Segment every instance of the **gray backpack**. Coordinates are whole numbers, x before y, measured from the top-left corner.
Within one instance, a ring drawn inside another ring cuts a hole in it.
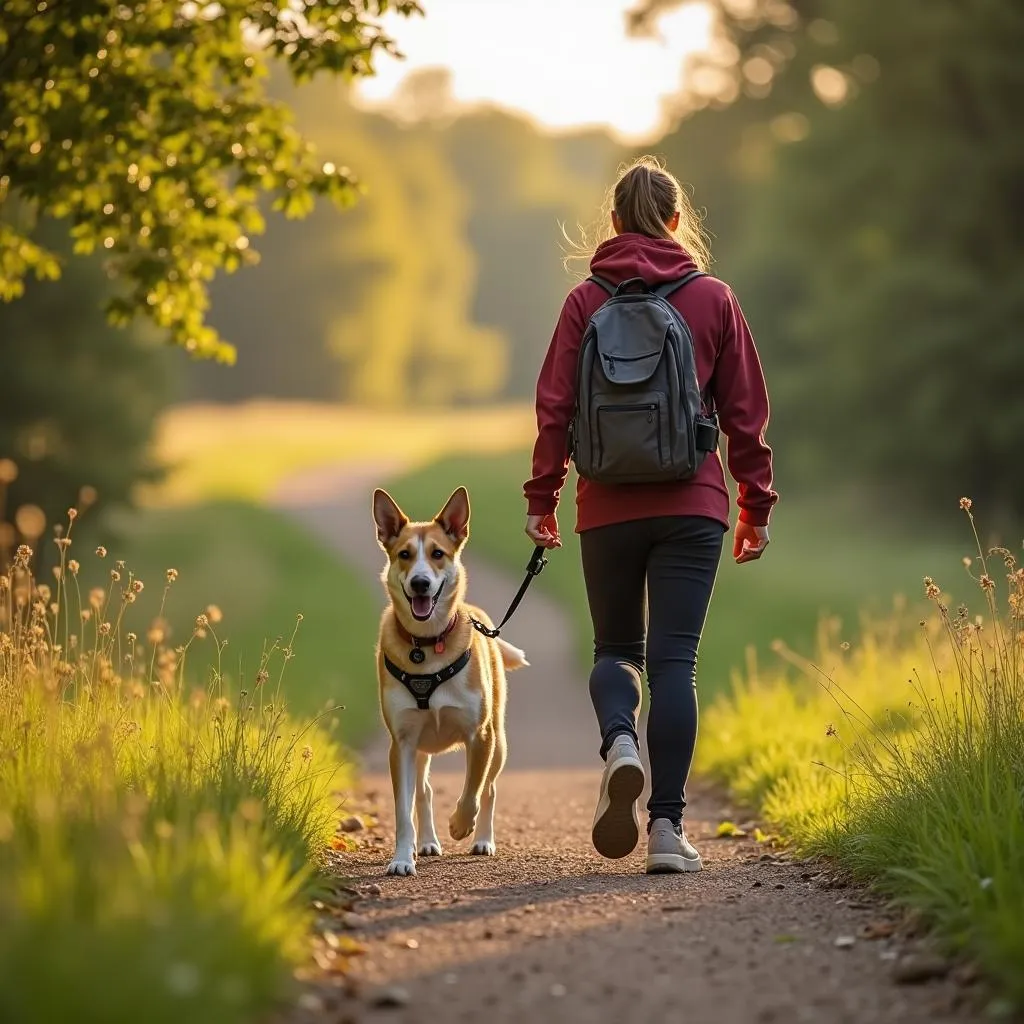
[[[685,320],[666,298],[703,273],[695,270],[684,277],[652,289],[642,278],[633,278],[615,287],[597,275],[590,278],[611,295],[591,317],[583,335],[577,370],[576,410],[570,427],[569,452],[580,477],[607,484],[646,483],[683,480],[694,475],[708,453],[718,448],[719,430],[713,409],[706,416],[696,372],[692,335]]]

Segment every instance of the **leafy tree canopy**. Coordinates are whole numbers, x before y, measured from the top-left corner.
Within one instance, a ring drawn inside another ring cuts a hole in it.
[[[270,193],[274,207],[295,218],[308,214],[318,194],[344,205],[354,200],[359,186],[349,168],[321,160],[293,124],[287,107],[266,95],[267,72],[272,61],[283,63],[297,82],[322,72],[348,79],[370,74],[375,53],[395,49],[378,20],[387,11],[421,13],[416,0],[222,0],[209,4],[155,0],[6,0],[0,19],[0,298],[10,300],[22,294],[27,275],[53,279],[61,273],[58,257],[32,237],[35,218],[46,215],[69,221],[76,254],[104,253],[108,273],[121,284],[106,308],[114,321],[122,324],[141,313],[167,332],[172,340],[197,355],[230,362],[235,352],[206,322],[208,282],[219,268],[229,272],[256,259],[251,239],[264,229],[257,199]]]

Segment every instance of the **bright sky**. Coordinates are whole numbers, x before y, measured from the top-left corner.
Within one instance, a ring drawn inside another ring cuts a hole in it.
[[[664,99],[679,91],[685,57],[708,47],[713,19],[708,8],[697,1],[668,12],[659,23],[659,39],[627,38],[623,16],[636,0],[420,0],[427,16],[407,19],[388,17],[385,22],[407,60],[377,59],[378,75],[358,85],[359,94],[370,103],[386,101],[409,71],[440,66],[450,68],[455,99],[463,103],[491,102],[527,113],[549,129],[597,125],[607,127],[628,143],[650,140],[662,125]]]

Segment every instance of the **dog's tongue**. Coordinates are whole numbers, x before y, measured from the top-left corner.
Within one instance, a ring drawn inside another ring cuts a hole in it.
[[[420,619],[425,619],[429,617],[432,611],[432,598],[429,596],[416,596],[411,599],[411,607],[414,615]]]

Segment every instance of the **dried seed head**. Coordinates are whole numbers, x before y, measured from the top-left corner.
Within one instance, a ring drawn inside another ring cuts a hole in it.
[[[95,552],[98,557],[103,558],[107,557],[107,549],[101,545],[96,548]]]
[[[113,582],[119,582],[121,578],[120,572],[116,569],[112,569],[110,572],[110,577]]]
[[[206,609],[205,612],[209,622],[215,624],[220,623],[224,617],[221,610],[216,604],[209,604]]]
[[[959,504],[960,509],[964,511],[970,511],[972,507],[972,500],[968,497],[961,497]]]
[[[121,570],[125,570],[125,561],[122,559],[115,561],[115,568]]]
[[[178,576],[178,571],[173,568],[169,568],[166,572],[166,578],[168,584],[172,584],[177,580]]]
[[[77,509],[73,507],[69,508],[67,513],[68,519],[72,522],[77,518],[79,513]]]
[[[987,574],[983,574],[979,579],[979,583],[983,590],[993,590],[995,585],[994,582]]]
[[[106,595],[103,589],[98,587],[90,589],[89,598],[89,602],[92,607],[97,608],[101,607],[104,602]]]
[[[74,559],[70,559],[68,563],[68,569],[73,575],[77,576],[80,568],[78,561]]]
[[[51,595],[51,591],[49,586],[45,584],[40,584],[37,589],[38,595],[43,602],[49,601]]]
[[[33,557],[33,549],[26,544],[22,544],[17,547],[14,558],[15,567],[26,568]]]
[[[110,623],[106,622],[99,623],[98,631],[101,636],[106,636],[110,634],[111,628]]]
[[[206,614],[200,614],[196,617],[195,626],[197,630],[204,630],[209,626],[209,621]]]
[[[940,596],[941,592],[940,588],[936,585],[931,577],[924,577],[925,590],[925,594],[928,599],[935,600]]]
[[[134,579],[132,583],[131,588],[134,593],[138,594],[142,592],[144,588],[144,582],[138,579]]]
[[[137,635],[133,632],[129,632],[126,634],[126,638],[129,644],[134,645],[137,641]]]
[[[257,687],[266,683],[270,677],[268,673],[265,669],[261,669],[257,672],[256,679],[256,685]]]
[[[312,759],[313,755],[313,751],[311,747],[307,743],[304,747],[302,751],[302,760],[308,763]]]

